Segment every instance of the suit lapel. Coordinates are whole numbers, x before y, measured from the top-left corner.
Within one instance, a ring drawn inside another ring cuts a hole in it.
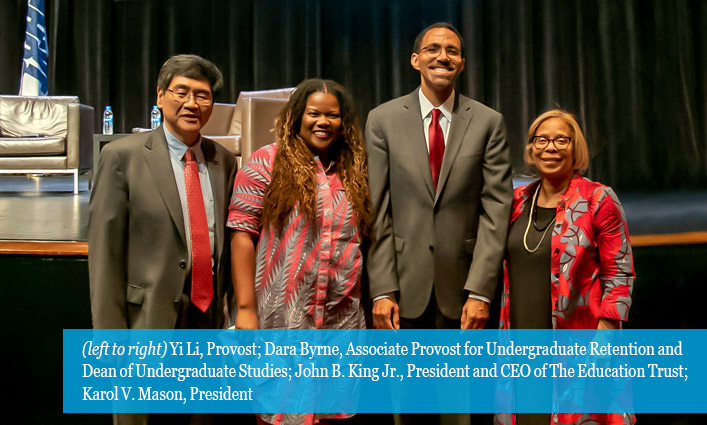
[[[431,198],[434,198],[434,185],[431,174],[429,162],[429,155],[423,128],[420,107],[418,89],[406,97],[403,105],[404,111],[402,115],[403,125],[407,134],[410,147],[413,151],[415,160],[418,164],[422,176]]]
[[[449,176],[452,165],[458,153],[471,120],[471,102],[467,98],[460,96],[457,92],[456,96],[448,138],[446,145],[440,172],[440,176],[435,197],[435,203],[437,202]]]
[[[161,127],[150,134],[145,145],[145,158],[154,181],[162,199],[165,204],[186,248],[186,236],[184,226],[184,221],[181,202],[175,180],[165,136],[162,127]]]
[[[219,160],[216,156],[216,150],[211,140],[202,138],[201,146],[207,165],[209,172],[210,181],[214,198],[214,206],[215,232],[216,258],[220,258],[224,239],[224,232],[225,214],[225,194],[223,189],[226,185],[226,178],[224,168]]]

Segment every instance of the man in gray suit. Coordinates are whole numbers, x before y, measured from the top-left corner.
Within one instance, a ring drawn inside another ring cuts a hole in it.
[[[368,261],[370,293],[374,300],[373,313],[374,326],[378,328],[483,328],[489,316],[489,303],[493,296],[504,252],[512,197],[511,173],[504,121],[501,114],[454,91],[455,81],[464,68],[463,41],[457,30],[448,23],[436,23],[425,29],[417,36],[410,64],[421,74],[421,86],[414,92],[381,105],[369,113],[366,129],[371,197],[375,214],[375,240],[370,250]]]
[[[164,124],[153,131],[130,136],[110,143],[102,150],[89,205],[89,264],[93,328],[218,328],[224,324],[223,304],[226,293],[231,294],[228,240],[225,236],[225,218],[236,168],[234,155],[218,144],[200,136],[200,130],[211,116],[214,95],[223,85],[222,74],[214,64],[196,55],[179,55],[171,58],[164,64],[158,76],[157,104],[163,112]]]
[[[165,62],[158,76],[157,103],[164,117],[164,124],[153,131],[127,137],[110,143],[102,150],[89,205],[89,265],[93,326],[97,329],[221,328],[224,323],[224,302],[231,297],[229,244],[224,234],[227,203],[230,199],[236,167],[235,156],[218,144],[200,136],[200,130],[211,116],[214,96],[223,85],[222,74],[214,64],[196,55],[177,55]],[[183,414],[114,413],[113,418],[115,424],[209,424],[232,419],[205,413]]]

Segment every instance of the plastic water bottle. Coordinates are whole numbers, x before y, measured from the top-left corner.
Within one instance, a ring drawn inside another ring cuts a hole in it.
[[[151,129],[153,130],[159,127],[161,123],[161,113],[157,106],[158,105],[154,105],[151,112]]]
[[[103,116],[103,135],[113,135],[114,122],[113,117],[113,113],[110,106],[106,106]]]

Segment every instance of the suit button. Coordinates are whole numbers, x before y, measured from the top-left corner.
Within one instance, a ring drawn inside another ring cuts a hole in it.
[[[560,275],[559,273],[556,273],[555,276],[556,279],[559,279]]]
[[[557,254],[560,252],[559,248],[556,248],[555,251],[556,255]]]
[[[187,264],[186,265],[186,261],[182,260],[179,264],[180,268],[185,269]]]
[[[434,252],[434,246],[430,245],[429,248],[430,251],[433,252]]]

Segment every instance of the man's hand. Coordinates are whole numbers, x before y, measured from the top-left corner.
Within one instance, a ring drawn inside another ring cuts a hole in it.
[[[393,297],[385,297],[375,301],[373,305],[373,324],[376,329],[399,329],[399,308],[397,303]]]
[[[485,326],[489,316],[489,303],[478,299],[469,297],[466,302],[463,308],[461,320],[461,329],[483,329]]]
[[[258,320],[257,313],[252,309],[238,309],[235,324],[235,329],[258,329]]]

